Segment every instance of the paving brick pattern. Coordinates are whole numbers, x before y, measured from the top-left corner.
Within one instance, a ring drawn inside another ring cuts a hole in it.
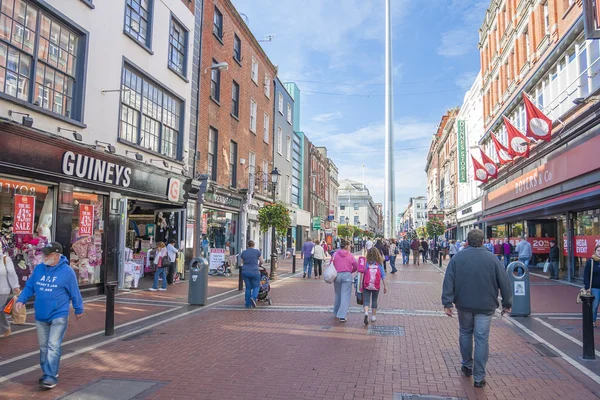
[[[597,399],[595,395],[586,389],[573,369],[560,359],[544,356],[534,348],[535,341],[497,317],[492,324],[487,386],[484,390],[472,388],[472,380],[460,374],[457,319],[444,316],[410,316],[391,313],[379,315],[376,325],[404,327],[404,337],[368,335],[360,313],[350,313],[347,324],[341,324],[328,312],[236,310],[215,307],[156,327],[146,333],[112,343],[62,362],[60,386],[48,393],[37,389],[38,372],[23,375],[0,387],[0,398],[13,399],[29,398],[54,399],[74,391],[100,378],[139,379],[165,382],[164,386],[144,398],[151,399],[348,399],[352,398],[392,399],[394,393],[414,393],[475,399]],[[381,297],[380,309],[439,310],[441,274],[423,271],[435,271],[432,266],[402,267],[400,273],[389,278],[389,292]],[[273,297],[277,305],[327,307],[333,303],[332,286],[316,280],[307,281],[300,277],[273,284]],[[244,301],[238,297],[224,304],[241,305]],[[432,283],[411,284],[404,281]]]

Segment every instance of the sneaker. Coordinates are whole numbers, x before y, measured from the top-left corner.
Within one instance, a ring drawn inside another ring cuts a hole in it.
[[[157,289],[155,288],[149,288],[149,291],[157,291]]]
[[[376,316],[372,316],[371,318],[371,322],[375,322],[376,320]]]
[[[41,381],[40,386],[45,389],[52,389],[56,387],[57,385],[54,381],[50,381],[52,380],[46,378]]]
[[[157,290],[161,291],[165,291],[168,289],[164,288],[160,288]]]
[[[341,318],[339,319],[340,323],[344,323],[347,322],[347,319],[345,318]]]
[[[4,332],[3,337],[6,337],[10,336],[11,332],[11,329],[8,329]]]
[[[306,278],[306,273],[304,273],[303,276],[303,278]]]
[[[469,377],[472,376],[473,371],[472,370],[471,368],[464,366],[461,367],[461,372],[463,372],[465,376]]]
[[[368,325],[368,314],[365,314],[364,319],[364,324],[367,325]]]
[[[487,380],[483,379],[482,380],[478,382],[476,380],[474,383],[474,387],[478,388],[482,388],[486,385],[486,381]]]
[[[253,308],[256,308],[257,306],[256,300],[252,298],[251,297],[250,301]]]

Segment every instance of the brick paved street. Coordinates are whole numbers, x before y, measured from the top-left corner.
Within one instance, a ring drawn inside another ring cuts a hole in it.
[[[440,299],[442,275],[430,265],[401,267],[401,272],[389,278],[388,294],[381,296],[379,318],[372,326],[404,328],[403,336],[373,336],[362,322],[362,315],[353,301],[348,323],[340,324],[331,314],[330,307],[333,300],[333,287],[321,281],[302,279],[300,274],[273,284],[274,305],[248,311],[243,308],[243,299],[239,296],[204,309],[192,308],[189,314],[119,339],[119,331],[111,342],[62,361],[60,383],[56,389],[44,393],[37,388],[38,369],[32,360],[32,371],[15,377],[0,386],[0,399],[38,398],[54,399],[76,391],[100,379],[108,378],[161,382],[140,397],[150,399],[246,399],[257,398],[290,399],[294,398],[343,399],[349,398],[392,399],[395,393],[414,393],[474,399],[595,399],[600,392],[597,384],[559,357],[552,357],[532,338],[500,318],[494,318],[491,336],[490,360],[488,364],[488,386],[483,390],[472,388],[472,380],[460,375],[457,319],[444,316],[441,312]],[[133,318],[153,312],[156,293],[138,292],[119,297],[121,312]],[[3,340],[1,349],[12,348],[13,357],[32,349],[32,344],[20,346],[34,337],[33,330]],[[163,294],[160,301],[185,302],[187,286],[182,284]],[[93,303],[83,323],[93,325],[92,331],[100,326]],[[72,320],[68,338],[89,332]],[[222,280],[210,280],[211,284],[225,286]],[[234,292],[218,297],[215,301],[238,294]],[[142,310],[140,315],[124,307]],[[227,285],[237,281],[229,279]]]

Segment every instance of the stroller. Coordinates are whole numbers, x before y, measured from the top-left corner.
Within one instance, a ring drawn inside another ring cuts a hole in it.
[[[260,285],[259,292],[257,298],[258,302],[266,302],[270,305],[272,305],[272,301],[270,295],[270,289],[269,276],[267,270],[263,265],[259,266],[260,278]]]

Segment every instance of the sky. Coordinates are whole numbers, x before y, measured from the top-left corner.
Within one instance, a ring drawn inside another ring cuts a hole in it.
[[[365,183],[375,202],[384,202],[384,120],[385,0],[232,0],[238,12],[244,15],[255,37],[261,41],[268,35],[275,35],[273,41],[260,43],[277,68],[281,81],[295,81],[301,91],[300,128],[315,145],[327,147],[329,156],[339,168],[339,180],[350,179],[362,182],[364,169]],[[478,33],[491,0],[391,0],[393,33],[394,128],[396,214],[406,209],[410,197],[426,196],[427,183],[424,169],[430,141],[446,109],[461,105],[466,91],[470,88],[480,68]]]

